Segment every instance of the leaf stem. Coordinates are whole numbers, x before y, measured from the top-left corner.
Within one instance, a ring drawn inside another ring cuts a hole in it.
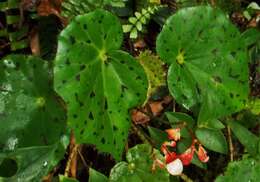
[[[87,169],[88,167],[87,163],[84,157],[81,152],[81,150],[82,146],[78,147],[78,150],[77,151],[82,161],[83,164]]]
[[[188,182],[193,182],[193,180],[183,173],[180,175],[180,176],[183,181]]]
[[[232,139],[230,126],[227,126],[227,133],[229,146],[230,156],[230,161],[233,161],[234,159],[234,149]]]

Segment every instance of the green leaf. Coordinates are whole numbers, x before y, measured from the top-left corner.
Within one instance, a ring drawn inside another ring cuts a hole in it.
[[[136,39],[138,36],[138,32],[136,28],[133,28],[130,33],[130,38],[132,39]]]
[[[136,24],[136,27],[138,31],[142,31],[142,24],[139,20]]]
[[[14,176],[1,180],[14,181],[19,179],[22,181],[40,180],[42,176],[47,174],[59,161],[63,156],[68,142],[66,142],[66,118],[65,111],[62,107],[52,87],[52,76],[47,62],[35,57],[27,57],[19,55],[12,55],[5,58],[0,61],[0,148],[0,161],[10,158],[16,162],[18,167],[17,171]]]
[[[130,17],[129,20],[130,23],[135,24],[136,24],[137,20],[138,19],[134,17]]]
[[[141,19],[139,18],[143,15],[139,12],[136,12],[134,13],[137,19]]]
[[[163,61],[170,65],[168,73],[168,85],[170,92],[174,97],[178,103],[182,104],[185,108],[189,109],[193,106],[203,103],[207,94],[214,105],[214,118],[222,117],[243,109],[247,99],[249,90],[248,83],[248,72],[246,46],[238,30],[227,18],[220,10],[206,6],[200,6],[182,9],[168,19],[157,39],[157,51]]]
[[[219,121],[220,120],[214,118],[216,110],[218,110],[215,107],[215,103],[213,102],[211,97],[210,97],[208,93],[207,96],[205,98],[204,102],[201,107],[199,114],[197,123],[198,127],[203,128],[203,127],[213,129],[222,129],[226,127]]]
[[[244,11],[243,14],[244,17],[249,21],[250,21],[252,17],[251,16],[249,12],[248,11]]]
[[[234,121],[231,121],[227,123],[229,125],[231,129],[234,134],[238,139],[244,146],[251,155],[253,156],[257,154],[258,150],[257,145],[258,147],[258,137],[249,131],[249,130],[238,123]]]
[[[147,14],[148,13],[147,9],[142,8],[144,9],[141,10],[142,14]]]
[[[259,136],[258,143],[258,152],[260,155],[260,138]]]
[[[167,119],[168,119],[172,127],[173,128],[180,127],[180,124],[183,124],[187,127],[183,127],[181,130],[181,137],[184,138],[190,138],[191,136],[189,130],[189,129],[193,129],[195,125],[195,120],[194,122],[193,118],[185,113],[177,112],[166,112]]]
[[[128,162],[121,162],[116,164],[112,169],[110,173],[109,181],[114,182],[126,182],[130,181],[139,182],[147,181],[152,182],[164,181],[165,182],[169,181],[169,174],[166,169],[163,169],[157,168],[153,173],[151,169],[153,164],[153,156],[159,159],[163,160],[163,158],[160,154],[160,152],[156,150],[152,150],[150,146],[145,144],[140,144],[142,145],[137,145],[129,150],[126,157]]]
[[[59,182],[78,182],[78,180],[74,178],[70,178],[62,175],[59,175]]]
[[[120,8],[125,7],[125,0],[104,0],[105,4],[108,5],[112,6],[113,7],[119,7]]]
[[[186,113],[176,112],[166,112],[167,119],[168,119],[171,124],[175,124],[180,122],[184,122],[191,128],[193,128],[195,124],[195,122],[193,118],[187,114]]]
[[[196,133],[196,136],[201,143],[207,148],[213,151],[225,154],[227,153],[228,149],[226,140],[223,134],[220,130],[215,130],[203,128],[198,128],[195,133]]]
[[[41,178],[49,173],[57,164],[61,159],[63,156],[67,146],[67,143],[64,145],[59,144],[57,140],[57,144],[45,146],[37,146],[21,148],[16,149],[14,152],[4,152],[0,157],[0,161],[6,159],[10,159],[14,160],[17,164],[18,168],[14,175],[4,178],[1,177],[6,177],[1,174],[0,175],[0,181],[6,182],[13,181],[20,181],[18,180],[25,181],[42,181]],[[8,169],[9,172],[10,168],[10,167],[5,165],[1,166]]]
[[[260,6],[255,2],[251,2],[248,6],[247,9],[260,10]]]
[[[87,182],[108,182],[108,178],[106,176],[99,172],[91,168],[89,168],[89,181]]]
[[[128,25],[123,25],[122,28],[123,28],[123,32],[126,33],[130,32],[133,26],[134,25],[130,25],[126,24]]]
[[[258,29],[254,28],[249,28],[251,29],[248,29],[241,35],[244,40],[245,40],[245,44],[248,46],[250,46],[254,44],[260,40],[260,31]]]
[[[247,109],[249,109],[253,114],[258,115],[260,114],[260,98],[257,98],[253,99],[249,102],[248,103]]]
[[[140,18],[140,20],[142,24],[146,24],[147,22],[146,17],[144,16]]]
[[[162,143],[168,140],[167,133],[159,129],[152,127],[148,126],[148,130],[151,137],[155,143],[156,144],[156,148],[160,149],[162,144],[164,144]]]
[[[125,52],[118,50],[121,46],[123,33],[119,20],[115,16],[108,12],[103,10],[97,10],[85,15],[78,16],[61,32],[58,43],[58,48],[54,70],[54,83],[56,91],[62,96],[67,105],[68,114],[67,114],[69,126],[74,130],[77,143],[88,143],[95,144],[99,150],[110,153],[119,161],[128,135],[128,130],[130,126],[130,120],[129,109],[143,103],[146,98],[147,82],[145,73],[141,66],[132,56]]]
[[[249,159],[243,159],[239,161],[230,162],[224,175],[221,175],[217,177],[216,182],[232,182],[236,181],[245,182],[250,182],[248,181],[256,182],[260,181],[260,161],[258,160],[247,158]]]

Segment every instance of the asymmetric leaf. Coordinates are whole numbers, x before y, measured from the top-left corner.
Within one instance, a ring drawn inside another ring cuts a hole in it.
[[[214,112],[212,112],[214,118],[222,117],[242,109],[247,101],[249,87],[248,86],[248,72],[246,46],[239,32],[236,28],[220,10],[206,6],[201,6],[197,7],[185,8],[180,10],[168,19],[157,39],[157,50],[162,60],[170,65],[168,76],[168,85],[171,93],[179,103],[188,109],[195,105],[203,103],[207,93],[211,102],[214,103]]]
[[[130,123],[129,109],[143,103],[146,97],[147,83],[145,72],[135,59],[126,52],[118,50],[121,46],[123,33],[119,20],[109,12],[102,10],[97,10],[86,15],[78,16],[64,29],[60,35],[58,45],[58,50],[55,62],[54,75],[54,82],[56,91],[62,96],[67,105],[69,126],[74,130],[77,142],[95,144],[101,151],[110,153],[118,160],[120,159],[128,134]]]
[[[29,181],[35,179],[39,180],[42,176],[47,174],[51,167],[53,167],[60,160],[64,153],[66,146],[60,146],[60,141],[66,133],[66,118],[65,111],[62,107],[52,87],[52,76],[49,70],[47,62],[44,61],[38,58],[15,55],[16,56],[9,56],[1,60],[0,65],[0,151],[0,162],[5,159],[11,158],[18,164],[17,174],[5,180],[12,180],[19,179],[23,181]],[[37,169],[37,172],[36,172],[31,169]]]

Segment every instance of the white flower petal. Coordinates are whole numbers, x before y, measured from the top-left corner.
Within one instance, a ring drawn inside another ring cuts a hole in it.
[[[168,164],[166,166],[167,171],[172,175],[180,175],[182,173],[183,169],[183,165],[180,159],[177,159]]]

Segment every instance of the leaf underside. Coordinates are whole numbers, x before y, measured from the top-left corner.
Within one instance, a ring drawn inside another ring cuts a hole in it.
[[[95,144],[101,151],[111,153],[116,159],[120,159],[128,134],[130,123],[129,109],[143,103],[146,97],[147,83],[145,72],[135,59],[126,52],[118,50],[121,46],[122,40],[122,29],[119,20],[109,12],[102,10],[97,10],[85,15],[77,16],[62,32],[59,37],[57,57],[56,56],[54,72],[55,77],[54,82],[56,91],[60,94],[67,104],[68,110],[68,122],[70,127],[74,130],[77,142]]]

